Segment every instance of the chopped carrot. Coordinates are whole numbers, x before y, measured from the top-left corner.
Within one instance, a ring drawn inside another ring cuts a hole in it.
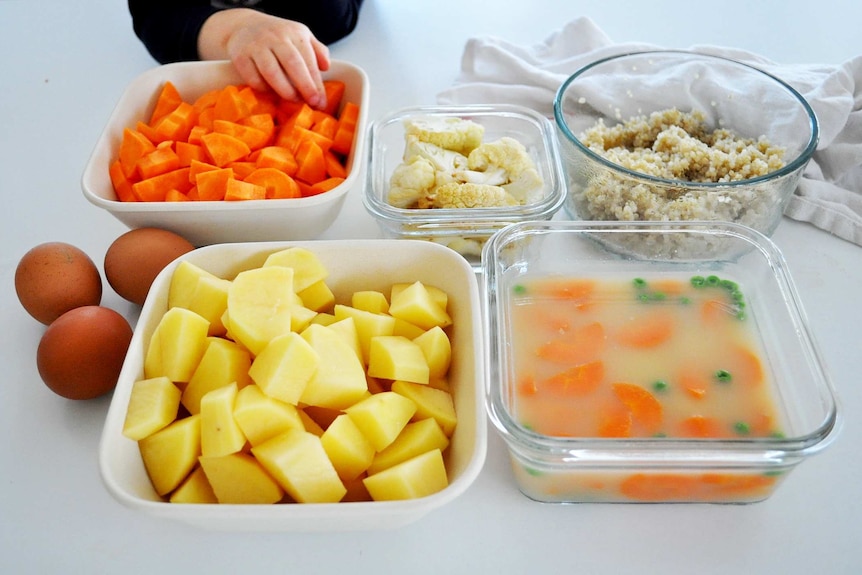
[[[251,111],[251,115],[265,115],[273,118],[276,116],[278,109],[278,97],[272,90],[260,91],[255,90],[256,103]]]
[[[191,201],[188,195],[172,187],[166,194],[165,201],[170,202],[178,202]]]
[[[320,181],[326,178],[326,165],[323,156],[323,152],[319,145],[310,139],[307,139],[302,141],[296,153],[296,158],[298,166],[295,177],[311,185]]]
[[[606,341],[604,326],[598,322],[593,322],[572,330],[563,337],[548,342],[539,347],[536,352],[539,357],[547,361],[558,364],[570,364],[583,363],[598,358],[605,349]]]
[[[175,170],[181,167],[180,158],[170,146],[158,146],[158,147],[138,160],[137,165],[137,171],[141,179],[146,179]]]
[[[296,198],[301,197],[301,193],[296,183],[292,178],[282,171],[275,168],[259,168],[254,171],[242,179],[247,182],[266,188],[266,199],[275,199]]]
[[[251,161],[235,161],[225,166],[233,169],[235,177],[241,180],[245,180],[248,175],[258,169],[256,163]]]
[[[679,385],[685,390],[687,394],[696,399],[703,399],[707,394],[711,382],[707,374],[701,370],[693,368],[683,368],[678,375]]]
[[[240,124],[257,129],[265,133],[266,137],[266,145],[269,145],[273,138],[275,133],[275,122],[272,114],[265,113],[256,113],[240,120]]]
[[[612,388],[615,395],[632,413],[633,423],[642,428],[643,435],[650,436],[660,431],[663,420],[663,409],[661,404],[652,393],[640,386],[629,383],[613,383]]]
[[[646,502],[694,501],[699,479],[695,476],[673,473],[638,473],[630,476],[622,482],[620,489],[623,495],[633,500]]]
[[[223,167],[246,156],[250,153],[250,149],[246,143],[236,137],[216,132],[212,132],[201,137],[203,147],[214,164],[220,167]]]
[[[662,344],[670,339],[674,335],[675,325],[672,315],[658,311],[650,314],[646,314],[622,327],[617,334],[616,339],[622,344],[630,347],[641,348],[652,348]]]
[[[633,500],[643,502],[714,502],[749,501],[764,498],[774,487],[778,477],[760,474],[706,473],[693,475],[678,473],[638,473],[630,476],[621,483],[620,490],[623,495]]]
[[[192,160],[203,161],[205,160],[206,156],[204,149],[199,145],[194,144],[182,141],[177,141],[175,144],[175,150],[180,162],[181,167],[191,166]]]
[[[333,139],[337,130],[338,122],[334,116],[324,114],[314,122],[310,130],[319,134],[329,140]]]
[[[291,126],[289,127],[297,126],[308,129],[313,125],[314,117],[314,110],[307,103],[302,103],[289,120],[285,122],[285,126]]]
[[[333,153],[329,150],[324,151],[324,162],[325,160],[327,174],[331,177],[338,177],[346,180],[348,174],[346,168],[340,159]]]
[[[517,388],[517,392],[521,395],[526,396],[532,396],[537,394],[538,390],[535,378],[531,375],[525,375],[519,380]]]
[[[213,129],[213,123],[215,119],[215,109],[212,107],[202,110],[198,115],[198,120],[197,125],[203,129],[207,132],[211,132]]]
[[[722,428],[721,424],[715,418],[697,415],[686,418],[680,423],[678,436],[686,438],[716,438],[728,435]]]
[[[155,128],[142,121],[136,122],[135,130],[141,133],[151,142],[156,145],[163,142],[167,139],[161,134],[155,130]]]
[[[222,169],[208,170],[197,173],[195,182],[197,189],[198,198],[202,201],[217,201],[225,198],[227,191],[228,181],[234,178],[233,170],[230,168],[220,168]]]
[[[306,140],[314,141],[323,151],[328,151],[332,147],[333,141],[311,130],[297,125],[285,126],[279,133],[275,141],[275,145],[289,148],[295,154],[297,153],[300,145]]]
[[[227,183],[227,190],[224,199],[228,201],[249,200],[258,200],[266,199],[266,188],[255,184],[234,179],[230,179]]]
[[[339,118],[338,127],[335,135],[333,139],[332,150],[343,155],[349,155],[353,142],[359,115],[359,109],[358,105],[352,102],[346,102],[343,107]]]
[[[220,92],[213,107],[213,119],[220,119],[235,122],[251,114],[251,108],[246,100],[240,95],[240,91],[238,85],[226,85]]]
[[[246,143],[250,150],[255,150],[264,147],[267,143],[269,137],[267,133],[259,129],[238,123],[225,120],[213,120],[213,132],[230,135],[241,140]]]
[[[603,381],[605,373],[605,367],[603,361],[593,361],[574,366],[556,374],[547,379],[542,385],[542,389],[547,389],[561,395],[584,395],[597,389]]]
[[[123,170],[124,175],[128,178],[134,174],[138,160],[145,155],[155,150],[155,144],[139,131],[125,128],[121,142],[119,152],[119,160]]]
[[[166,81],[159,92],[155,104],[148,123],[152,126],[155,126],[157,122],[165,116],[174,111],[183,101],[181,96],[175,85],[171,81]]]
[[[327,103],[322,111],[332,116],[336,116],[346,90],[346,85],[343,81],[331,79],[333,80],[323,80],[324,89],[326,94]]]
[[[296,158],[289,149],[278,146],[268,146],[261,149],[255,160],[256,165],[261,168],[269,167],[276,168],[283,171],[290,176],[294,176],[298,168],[298,164]]]
[[[734,381],[749,385],[759,385],[764,381],[765,375],[761,359],[754,351],[749,348],[740,345],[733,348],[731,354],[732,355],[731,362],[737,366],[733,375]]]
[[[188,175],[190,168],[179,168],[179,169],[142,180],[132,184],[132,190],[139,201],[164,201],[167,193],[170,189],[175,188],[180,191],[187,191],[191,186]]]
[[[596,288],[596,283],[593,279],[571,279],[548,281],[537,286],[538,293],[543,296],[563,300],[584,300],[592,297]]]
[[[189,167],[190,169],[189,173],[190,183],[195,185],[197,174],[204,171],[215,170],[219,169],[219,167],[204,161],[192,160]]]
[[[126,175],[119,159],[117,159],[109,166],[109,175],[118,198],[121,201],[137,201],[132,189],[131,184]]]
[[[330,191],[345,182],[344,178],[334,177],[330,177],[313,184],[311,187],[315,195],[329,191]]]
[[[153,127],[158,134],[162,136],[164,140],[187,140],[191,130],[196,123],[197,113],[192,105],[182,101],[177,108],[160,119]]]
[[[199,113],[208,108],[213,108],[221,92],[222,88],[215,88],[204,93],[193,102],[193,105]]]
[[[300,180],[295,180],[295,181],[299,188],[301,193],[302,197],[308,197],[316,195],[316,192],[312,189],[312,185],[304,182]]]
[[[193,127],[190,131],[188,139],[188,143],[196,145],[201,145],[201,137],[207,133],[212,132],[211,128],[206,128],[205,126],[198,124]]]
[[[603,438],[619,438],[630,437],[631,433],[632,415],[630,411],[617,405],[613,405],[599,411],[599,419],[597,432],[597,436]]]

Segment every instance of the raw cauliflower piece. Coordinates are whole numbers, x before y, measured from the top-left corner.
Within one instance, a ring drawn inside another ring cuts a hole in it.
[[[516,206],[520,203],[501,187],[487,184],[461,183],[451,182],[439,186],[430,194],[419,201],[418,206],[422,208],[469,208],[492,207],[505,207]]]
[[[416,206],[420,199],[430,194],[436,184],[436,172],[434,164],[424,157],[414,156],[409,163],[400,163],[394,170],[390,179],[390,185],[387,198],[390,205],[400,208],[412,208]]]
[[[484,136],[484,126],[471,120],[454,117],[426,117],[405,120],[404,125],[407,136],[415,136],[421,141],[436,145],[444,149],[454,151],[466,155],[481,144]]]

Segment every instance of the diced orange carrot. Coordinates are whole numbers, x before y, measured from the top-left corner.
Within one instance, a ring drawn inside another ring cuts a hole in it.
[[[628,410],[618,405],[604,407],[599,413],[599,418],[597,432],[597,436],[603,438],[619,438],[630,437],[631,433],[632,419],[632,413]]]
[[[734,382],[755,386],[761,384],[765,378],[765,374],[761,359],[752,349],[739,345],[733,348],[731,352],[731,363],[737,366],[731,374]]]
[[[168,145],[158,146],[158,147],[138,160],[137,165],[137,172],[140,179],[146,179],[175,170],[180,167],[180,159],[174,150]]]
[[[267,115],[273,118],[276,116],[278,110],[277,103],[279,99],[277,95],[273,91],[269,90],[261,91],[256,89],[255,93],[256,99],[256,103],[254,107],[251,111],[251,115]]]
[[[199,113],[205,109],[214,107],[217,100],[221,92],[222,88],[215,88],[204,93],[193,102],[193,105]]]
[[[344,182],[344,178],[330,177],[315,183],[311,187],[311,188],[315,195],[329,191],[339,186]]]
[[[638,348],[652,348],[660,345],[667,341],[673,336],[675,329],[674,317],[662,311],[657,311],[650,314],[644,314],[621,328],[616,335],[617,341],[626,346]]]
[[[173,188],[185,192],[191,187],[188,176],[190,168],[179,168],[179,169],[136,182],[132,186],[132,190],[139,201],[164,201],[168,191]]]
[[[582,301],[590,299],[593,295],[596,289],[596,284],[595,280],[575,278],[569,279],[547,281],[537,285],[536,289],[539,295],[562,300],[569,300]]]
[[[332,140],[334,137],[338,126],[338,122],[336,118],[321,112],[321,116],[317,119],[315,121],[310,130],[319,134],[328,140]]]
[[[258,168],[243,179],[247,182],[266,188],[266,199],[275,199],[296,198],[301,197],[300,191],[294,180],[282,171],[275,168]]]
[[[269,145],[271,142],[275,134],[275,123],[274,118],[271,114],[265,113],[256,113],[240,120],[240,124],[260,130],[266,134],[266,143],[263,145]]]
[[[633,424],[639,427],[642,435],[650,436],[659,432],[663,422],[663,409],[661,404],[652,393],[640,386],[629,383],[614,383],[612,387],[613,393],[632,413]]]
[[[523,396],[534,396],[539,392],[535,378],[531,375],[524,375],[519,381],[517,387],[517,392]]]
[[[284,125],[297,126],[308,129],[313,125],[314,117],[314,109],[305,103],[302,103],[296,111]]]
[[[327,102],[326,106],[323,109],[324,112],[335,117],[338,111],[346,89],[346,85],[343,81],[334,79],[323,80],[324,89],[326,94]]]
[[[227,181],[227,190],[224,199],[228,201],[253,200],[266,199],[266,188],[255,184],[235,179],[232,179]]]
[[[199,172],[196,176],[195,183],[199,200],[204,201],[214,201],[223,200],[226,196],[228,185],[228,181],[234,178],[233,170],[230,168],[223,168],[219,169]]]
[[[261,148],[266,145],[268,138],[267,134],[261,130],[238,123],[224,120],[213,120],[213,132],[230,135],[245,142],[251,151]]]
[[[166,196],[165,201],[170,202],[184,202],[191,201],[189,197],[185,194],[173,188],[167,192]]]
[[[156,145],[166,140],[166,138],[155,130],[153,127],[142,121],[136,122],[135,130],[141,133],[151,142]]]
[[[278,146],[268,146],[259,150],[257,155],[254,160],[257,166],[261,168],[269,167],[278,169],[293,177],[298,169],[298,163],[294,155],[289,149]]]
[[[199,197],[196,186],[192,186],[186,193],[187,197],[192,201],[199,201]]]
[[[197,125],[206,132],[211,132],[213,129],[213,124],[215,117],[215,111],[214,107],[210,107],[199,112],[197,120]]]
[[[219,167],[204,161],[192,160],[189,167],[190,169],[189,174],[190,182],[193,186],[195,183],[197,174],[201,172],[219,169]]]
[[[163,117],[153,126],[156,132],[162,136],[166,140],[187,140],[190,132],[195,124],[197,117],[197,113],[192,105],[185,102],[181,102],[176,109]]]
[[[188,139],[188,143],[196,145],[201,145],[201,137],[205,134],[213,131],[199,124],[192,127],[190,131]]]
[[[246,143],[236,137],[216,132],[212,132],[201,137],[203,147],[214,164],[220,167],[223,167],[232,162],[242,159],[250,153],[250,149]]]
[[[542,383],[541,388],[560,395],[584,395],[597,389],[601,384],[605,375],[605,367],[603,361],[597,360],[571,367],[550,377]]]
[[[249,115],[257,108],[258,105],[257,92],[249,86],[243,86],[238,91],[237,96],[243,103],[243,107],[246,111],[245,115],[240,118],[241,119]]]
[[[606,346],[606,339],[604,327],[600,322],[592,322],[571,330],[561,338],[552,340],[540,346],[536,352],[537,356],[552,363],[569,365],[587,362],[599,358]]]
[[[316,193],[313,189],[311,184],[308,184],[300,180],[294,179],[299,188],[301,193],[302,197],[308,197],[316,195]]]
[[[329,150],[325,150],[324,153],[324,159],[326,166],[327,174],[331,177],[337,177],[346,179],[347,175],[347,170],[340,158]]]
[[[203,161],[207,158],[205,152],[201,146],[182,141],[177,141],[175,144],[175,150],[180,162],[180,167],[186,167],[191,165],[192,160]]]
[[[684,438],[717,438],[727,436],[727,432],[722,427],[718,420],[711,417],[697,415],[691,416],[685,419],[680,423],[677,435]]]
[[[145,155],[155,150],[155,144],[139,131],[126,128],[125,127],[119,150],[119,160],[126,178],[132,177],[135,172],[138,160]]]
[[[306,138],[299,146],[296,153],[296,159],[299,166],[294,177],[312,185],[326,178],[326,165],[323,156],[323,152],[316,142]]]
[[[157,122],[175,110],[183,101],[181,96],[174,84],[170,81],[166,81],[163,85],[157,97],[154,108],[149,119],[149,124],[154,127]]]
[[[359,109],[358,105],[352,102],[346,102],[343,107],[339,118],[338,127],[335,135],[333,139],[332,150],[343,155],[348,155],[352,147],[359,115]]]
[[[243,118],[251,114],[251,108],[241,95],[238,85],[228,85],[221,90],[217,98],[213,108],[214,112],[213,119],[219,119],[237,122]]]
[[[277,109],[274,116],[277,123],[282,125],[288,123],[302,107],[304,103],[299,101],[295,101],[280,99],[277,104]]]
[[[226,167],[233,169],[234,175],[237,179],[243,180],[258,168],[255,162],[249,161],[237,161],[229,163]]]
[[[121,201],[138,201],[132,191],[131,183],[126,175],[119,159],[116,159],[109,167],[109,175],[117,197]]]

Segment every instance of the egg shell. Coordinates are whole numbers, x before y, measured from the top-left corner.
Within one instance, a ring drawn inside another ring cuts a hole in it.
[[[125,233],[117,238],[107,250],[104,261],[105,278],[118,295],[135,304],[143,305],[152,283],[161,270],[179,256],[195,249],[191,243],[174,232],[157,228],[137,228]]]
[[[75,400],[92,399],[112,391],[116,385],[133,333],[129,323],[122,315],[112,309],[101,306],[82,306],[66,312],[51,324],[44,333],[37,349],[37,367],[43,382],[53,391],[63,397]]]
[[[99,305],[102,297],[102,282],[98,268],[85,252],[73,245],[62,242],[47,242],[33,247],[19,261],[15,275],[15,287],[18,298],[25,310],[38,321],[46,325],[50,324],[64,313],[74,308],[87,305]]]

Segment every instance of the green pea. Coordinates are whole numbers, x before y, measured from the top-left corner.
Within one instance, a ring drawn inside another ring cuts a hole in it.
[[[666,299],[666,295],[662,292],[653,292],[651,295],[651,299],[654,301],[663,301]]]
[[[748,435],[750,432],[750,426],[746,423],[741,421],[734,424],[734,428],[735,432],[741,435]]]
[[[646,280],[642,278],[634,278],[632,282],[634,286],[638,289],[642,289],[646,288],[647,284]]]
[[[637,295],[637,299],[642,302],[649,302],[651,298],[649,293],[641,293]]]
[[[725,288],[732,292],[738,290],[738,285],[734,282],[732,280],[722,279],[719,283],[721,287]]]
[[[681,296],[678,300],[680,304],[684,305],[688,305],[691,303],[691,299],[685,296]]]
[[[718,276],[714,275],[711,275],[706,277],[706,285],[711,286],[717,286],[719,285],[721,280]]]
[[[697,288],[702,287],[706,284],[706,279],[702,276],[693,276],[690,280],[690,282],[692,286]]]
[[[543,473],[535,469],[528,467],[525,466],[524,469],[526,473],[532,476],[541,476],[542,474]]]
[[[516,284],[513,288],[513,292],[517,295],[522,295],[526,293],[527,289],[524,285],[520,284]]]
[[[716,380],[722,383],[727,383],[732,381],[732,375],[729,371],[722,369],[715,371],[714,376]]]
[[[662,392],[667,390],[669,386],[667,382],[663,380],[656,380],[652,385],[653,389],[659,392]]]

